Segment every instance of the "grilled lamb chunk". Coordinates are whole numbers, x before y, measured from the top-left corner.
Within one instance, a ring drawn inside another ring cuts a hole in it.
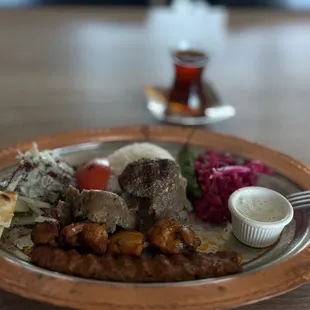
[[[152,198],[161,193],[175,191],[177,182],[180,177],[180,168],[174,161],[167,159],[141,159],[127,165],[126,167],[119,177],[119,184],[124,191],[136,197],[145,198]]]
[[[58,203],[57,208],[57,217],[59,221],[60,227],[62,228],[67,225],[71,224],[73,222],[72,213],[71,207],[65,202],[60,200]]]
[[[88,222],[81,222],[79,223],[73,223],[64,227],[61,231],[59,238],[59,245],[64,248],[75,248],[79,250],[90,252],[97,254],[101,254],[105,253],[109,241],[108,239],[108,235],[105,224],[94,223]]]
[[[49,244],[55,240],[58,236],[59,232],[59,228],[57,222],[47,221],[46,222],[38,223],[34,228],[31,233],[31,239],[34,244],[38,245]]]
[[[83,198],[79,190],[71,186],[69,186],[66,196],[66,203],[69,207],[71,211],[73,221],[74,220],[82,220],[86,218],[86,213],[85,208],[83,204]]]
[[[125,229],[136,229],[138,222],[137,214],[134,210],[130,210],[123,198],[111,192],[95,190],[83,190],[80,194],[77,189],[70,187],[67,193],[66,202],[67,206],[71,209],[74,221],[87,220],[97,223],[105,223],[108,232],[113,233],[118,225],[119,226]]]
[[[166,216],[175,218],[181,221],[185,221],[189,212],[192,211],[192,206],[186,195],[186,191],[187,181],[180,174],[180,167],[174,161],[166,159],[142,159],[132,163],[127,166],[119,177],[119,183],[123,190],[129,195],[136,198],[136,209],[138,209],[140,220],[140,230],[147,230],[152,224],[151,218],[160,219]],[[134,202],[133,198],[131,201]]]
[[[140,199],[125,192],[121,192],[120,195],[123,198],[127,205],[130,210],[138,211],[139,209],[140,203]]]
[[[177,186],[176,190],[167,193],[161,194],[151,199],[150,208],[154,212],[155,216],[155,220],[160,219],[164,217],[171,217],[182,221],[186,220],[187,216],[188,216],[188,212],[192,211],[192,206],[186,195],[186,179],[180,178],[177,182]]]

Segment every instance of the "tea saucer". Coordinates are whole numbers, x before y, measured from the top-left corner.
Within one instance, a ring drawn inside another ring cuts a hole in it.
[[[221,101],[216,94],[214,90],[210,84],[205,82],[204,85],[205,91],[207,95],[212,103],[212,106],[205,109],[205,116],[193,117],[194,116],[172,115],[166,115],[166,111],[168,102],[167,100],[167,96],[169,89],[164,87],[153,86],[149,86],[145,87],[144,91],[146,98],[147,104],[147,108],[153,116],[160,121],[172,124],[181,125],[194,126],[205,125],[222,121],[230,118],[235,116],[236,112],[234,107]]]

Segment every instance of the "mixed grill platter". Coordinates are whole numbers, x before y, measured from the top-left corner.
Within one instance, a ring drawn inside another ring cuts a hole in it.
[[[22,143],[0,151],[0,204],[0,250],[0,287],[26,297],[78,309],[226,309],[254,302],[286,292],[307,282],[310,270],[309,249],[309,215],[306,210],[293,210],[285,196],[310,187],[310,171],[300,163],[284,155],[259,145],[236,138],[206,131],[180,127],[160,126],[132,126],[63,133]]]

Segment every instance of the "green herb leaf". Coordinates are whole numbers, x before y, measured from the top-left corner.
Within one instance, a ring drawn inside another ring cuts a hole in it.
[[[187,191],[189,195],[195,198],[200,198],[202,194],[201,190],[196,178],[194,162],[195,162],[195,155],[190,150],[187,144],[185,144],[180,151],[178,155],[178,161],[181,168],[181,172],[183,176],[187,179],[188,183],[187,184]]]

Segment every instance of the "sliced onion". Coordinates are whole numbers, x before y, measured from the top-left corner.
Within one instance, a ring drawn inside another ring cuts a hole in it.
[[[55,218],[43,216],[39,216],[35,218],[35,222],[40,223],[48,221],[51,222],[57,222],[57,220]]]
[[[23,196],[19,196],[19,199],[28,203],[28,206],[31,208],[30,204],[31,205],[37,208],[44,209],[50,209],[52,206],[48,203],[30,198]]]
[[[28,212],[30,210],[27,203],[26,202],[19,199],[18,199],[15,205],[14,212],[17,213]]]
[[[11,226],[12,227],[20,225],[31,225],[35,224],[35,219],[37,216],[32,214],[31,215],[21,216],[14,216],[12,221]]]
[[[16,187],[21,179],[23,175],[21,173],[17,178],[7,185],[6,190],[9,191],[15,191]]]

